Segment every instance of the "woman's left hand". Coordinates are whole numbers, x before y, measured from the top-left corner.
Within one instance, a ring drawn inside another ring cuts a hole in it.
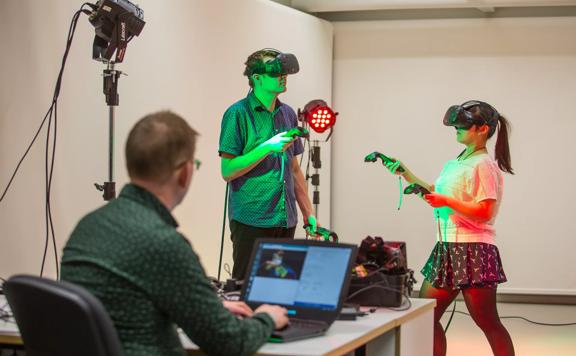
[[[431,193],[429,194],[425,194],[423,197],[429,205],[435,208],[444,207],[444,206],[448,206],[448,197],[444,195],[436,193]]]

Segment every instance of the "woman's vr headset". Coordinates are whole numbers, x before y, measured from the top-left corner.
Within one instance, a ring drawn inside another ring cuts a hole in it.
[[[480,126],[486,124],[490,127],[489,136],[492,136],[497,126],[499,115],[498,111],[488,104],[484,102],[475,100],[471,100],[459,105],[454,105],[449,108],[446,113],[443,120],[444,125],[449,126],[453,126],[457,128],[468,130],[474,125]],[[480,113],[475,115],[469,110],[478,106],[480,107]]]
[[[254,65],[251,68],[247,67],[244,72],[244,75],[249,76],[256,74],[266,74],[272,77],[278,77],[283,75],[294,74],[299,72],[299,64],[297,59],[295,55],[287,53],[282,53],[278,51],[272,50],[277,53],[275,58],[266,62],[259,61]]]

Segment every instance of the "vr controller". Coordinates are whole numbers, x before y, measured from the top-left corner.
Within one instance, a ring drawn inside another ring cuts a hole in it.
[[[302,137],[306,138],[309,137],[309,132],[307,129],[298,126],[291,129],[284,134],[284,137],[289,137],[293,139],[296,137]]]
[[[322,227],[317,227],[316,231],[312,231],[312,225],[308,224],[307,223],[304,227],[304,228],[309,234],[314,235],[318,235],[322,236],[323,240],[326,241],[334,242],[338,242],[338,238],[337,233],[333,231]]]
[[[420,195],[430,194],[430,191],[422,186],[416,183],[413,183],[405,188],[404,190],[404,194],[422,194]]]
[[[378,157],[379,158],[381,159],[383,164],[394,163],[397,161],[391,158],[390,158],[383,154],[379,152],[375,151],[375,152],[368,154],[364,159],[365,162],[376,162]],[[398,172],[402,172],[401,173],[405,171],[403,167],[401,166],[399,167],[398,168]]]

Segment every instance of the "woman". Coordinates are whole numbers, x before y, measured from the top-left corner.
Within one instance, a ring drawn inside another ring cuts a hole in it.
[[[425,279],[420,290],[420,297],[437,299],[434,318],[434,356],[446,355],[446,337],[440,321],[444,312],[461,290],[466,304],[473,319],[485,334],[495,355],[514,355],[514,348],[509,334],[500,321],[496,306],[496,290],[498,284],[506,281],[498,250],[494,243],[495,232],[493,226],[502,194],[502,171],[512,174],[508,138],[509,123],[488,103],[477,101],[468,101],[463,104],[450,107],[444,118],[444,125],[455,127],[457,141],[467,146],[456,159],[448,161],[434,184],[429,184],[417,177],[400,161],[390,162],[386,165],[391,172],[402,176],[410,183],[420,185],[432,193],[423,196],[427,203],[433,207],[438,227],[437,235],[438,241],[422,271]],[[495,149],[495,160],[488,155],[486,148],[487,141],[498,129]]]

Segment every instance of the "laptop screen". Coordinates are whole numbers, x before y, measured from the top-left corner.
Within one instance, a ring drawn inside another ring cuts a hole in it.
[[[247,280],[246,290],[244,295],[245,301],[253,303],[262,303],[327,310],[335,310],[338,306],[343,283],[344,283],[353,247],[345,245],[308,245],[304,240],[302,244],[294,243],[259,242],[257,247]]]

